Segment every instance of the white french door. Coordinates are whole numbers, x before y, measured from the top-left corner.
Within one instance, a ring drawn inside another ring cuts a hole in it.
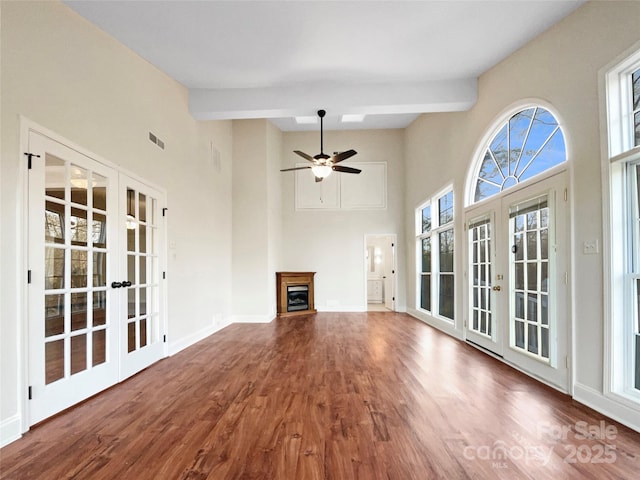
[[[568,354],[569,337],[568,330],[567,278],[568,266],[567,239],[568,211],[565,198],[565,174],[561,173],[550,178],[484,203],[479,207],[468,210],[466,217],[468,237],[468,315],[465,331],[466,339],[495,353],[519,368],[565,391],[569,387]]]
[[[126,274],[126,216],[122,210],[126,202],[121,185],[126,177],[116,170],[40,133],[29,131],[28,148],[32,155],[28,181],[28,263],[30,282],[28,286],[28,340],[29,425],[36,423],[116,383],[140,368],[144,360],[147,365],[163,357],[163,350],[156,348],[142,359],[124,361],[127,344],[122,338],[131,322],[126,314],[127,294],[123,288],[113,288]],[[154,191],[150,203],[155,206],[150,221],[136,219],[136,233],[144,227],[146,232],[134,234],[138,243],[134,254],[138,262],[137,269],[143,269],[141,257],[154,271],[136,272],[132,286],[135,301],[136,351],[155,343],[162,329],[158,279],[160,239],[157,211],[158,194]],[[158,306],[152,310],[142,306],[148,294]],[[147,234],[155,240],[146,239],[142,248],[139,238]],[[137,184],[137,192],[148,192]],[[141,330],[148,340],[140,340]]]
[[[122,289],[120,307],[120,318],[124,319],[121,335],[121,353],[122,377],[125,378],[141,370],[163,356],[164,349],[161,308],[163,302],[161,285],[160,254],[163,244],[160,226],[162,217],[161,207],[164,203],[162,193],[121,173],[120,178],[120,198],[126,200],[120,203],[121,237],[121,244],[126,246],[126,253],[119,256],[120,262],[119,269],[122,280],[112,282],[112,288]]]

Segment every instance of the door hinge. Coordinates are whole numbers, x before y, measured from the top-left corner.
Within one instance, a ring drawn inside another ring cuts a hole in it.
[[[30,284],[31,284],[32,278],[32,271],[30,270],[28,270],[27,275],[27,283]]]
[[[392,301],[395,301],[395,297],[392,297]]]
[[[28,400],[32,400],[33,396],[32,386],[29,386],[28,389]]]
[[[162,216],[165,217],[166,213],[166,211],[169,209],[165,207],[163,208],[162,209]]]
[[[569,356],[567,356],[569,355],[565,356],[565,367],[568,368],[570,367]]]
[[[568,190],[566,187],[564,190],[564,201],[567,201],[568,199]]]
[[[26,155],[28,158],[28,169],[32,169],[32,159],[33,157],[40,158],[40,155],[35,154],[26,152],[23,154]]]
[[[166,343],[167,341],[167,336],[165,335],[163,335],[163,342]]]
[[[391,243],[391,246],[392,248],[396,246],[395,245],[394,243]]]
[[[166,279],[166,273],[167,272],[163,271],[162,278],[165,279]]]
[[[390,273],[395,274],[395,270],[391,270],[393,271]]]
[[[568,272],[565,272],[564,277],[564,282],[566,286],[568,283]]]

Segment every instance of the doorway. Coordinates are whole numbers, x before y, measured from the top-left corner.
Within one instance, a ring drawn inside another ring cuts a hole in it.
[[[28,150],[31,158],[28,173],[28,324],[25,330],[27,337],[28,425],[32,425],[109,387],[142,369],[166,355],[163,291],[160,281],[164,260],[163,250],[164,226],[160,206],[164,204],[163,193],[83,153],[63,140],[58,141],[31,129],[28,134]]]
[[[397,242],[395,233],[385,235],[365,235],[365,283],[366,311],[395,311],[396,283],[396,254],[395,250]]]

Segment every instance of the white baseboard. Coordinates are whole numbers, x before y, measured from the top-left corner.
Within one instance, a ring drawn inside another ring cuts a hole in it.
[[[229,319],[229,323],[269,323],[273,321],[276,315],[266,314],[257,314],[255,315],[232,315]]]
[[[406,313],[415,318],[459,340],[463,340],[463,333],[455,328],[453,324],[424,313],[412,308],[408,308]]]
[[[21,428],[21,423],[20,418],[18,414],[15,415],[4,420],[0,423],[0,448],[1,448],[18,439],[22,437]]]
[[[183,350],[204,339],[229,325],[231,322],[229,318],[228,320],[213,324],[208,326],[200,330],[178,340],[169,344],[169,357]]]
[[[316,305],[315,307],[318,312],[366,312],[367,310],[366,306],[360,305],[351,305],[329,306],[320,306]]]
[[[578,383],[574,383],[574,393],[573,398],[577,401],[607,416],[640,433],[640,416],[638,411],[619,402],[588,386]]]

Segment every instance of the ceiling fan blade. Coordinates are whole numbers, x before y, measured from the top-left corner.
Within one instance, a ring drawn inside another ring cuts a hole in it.
[[[296,167],[284,169],[279,170],[281,171],[281,172],[297,170],[305,169],[309,169],[313,167],[311,166],[304,166],[302,167]]]
[[[313,157],[301,151],[296,150],[294,152],[306,160],[316,163]]]
[[[334,171],[345,173],[359,174],[362,170],[354,168],[345,166],[334,165],[330,168]]]
[[[331,157],[330,162],[335,163],[333,164],[338,163],[351,157],[357,154],[356,150],[351,149],[346,151],[345,151],[335,155]]]

